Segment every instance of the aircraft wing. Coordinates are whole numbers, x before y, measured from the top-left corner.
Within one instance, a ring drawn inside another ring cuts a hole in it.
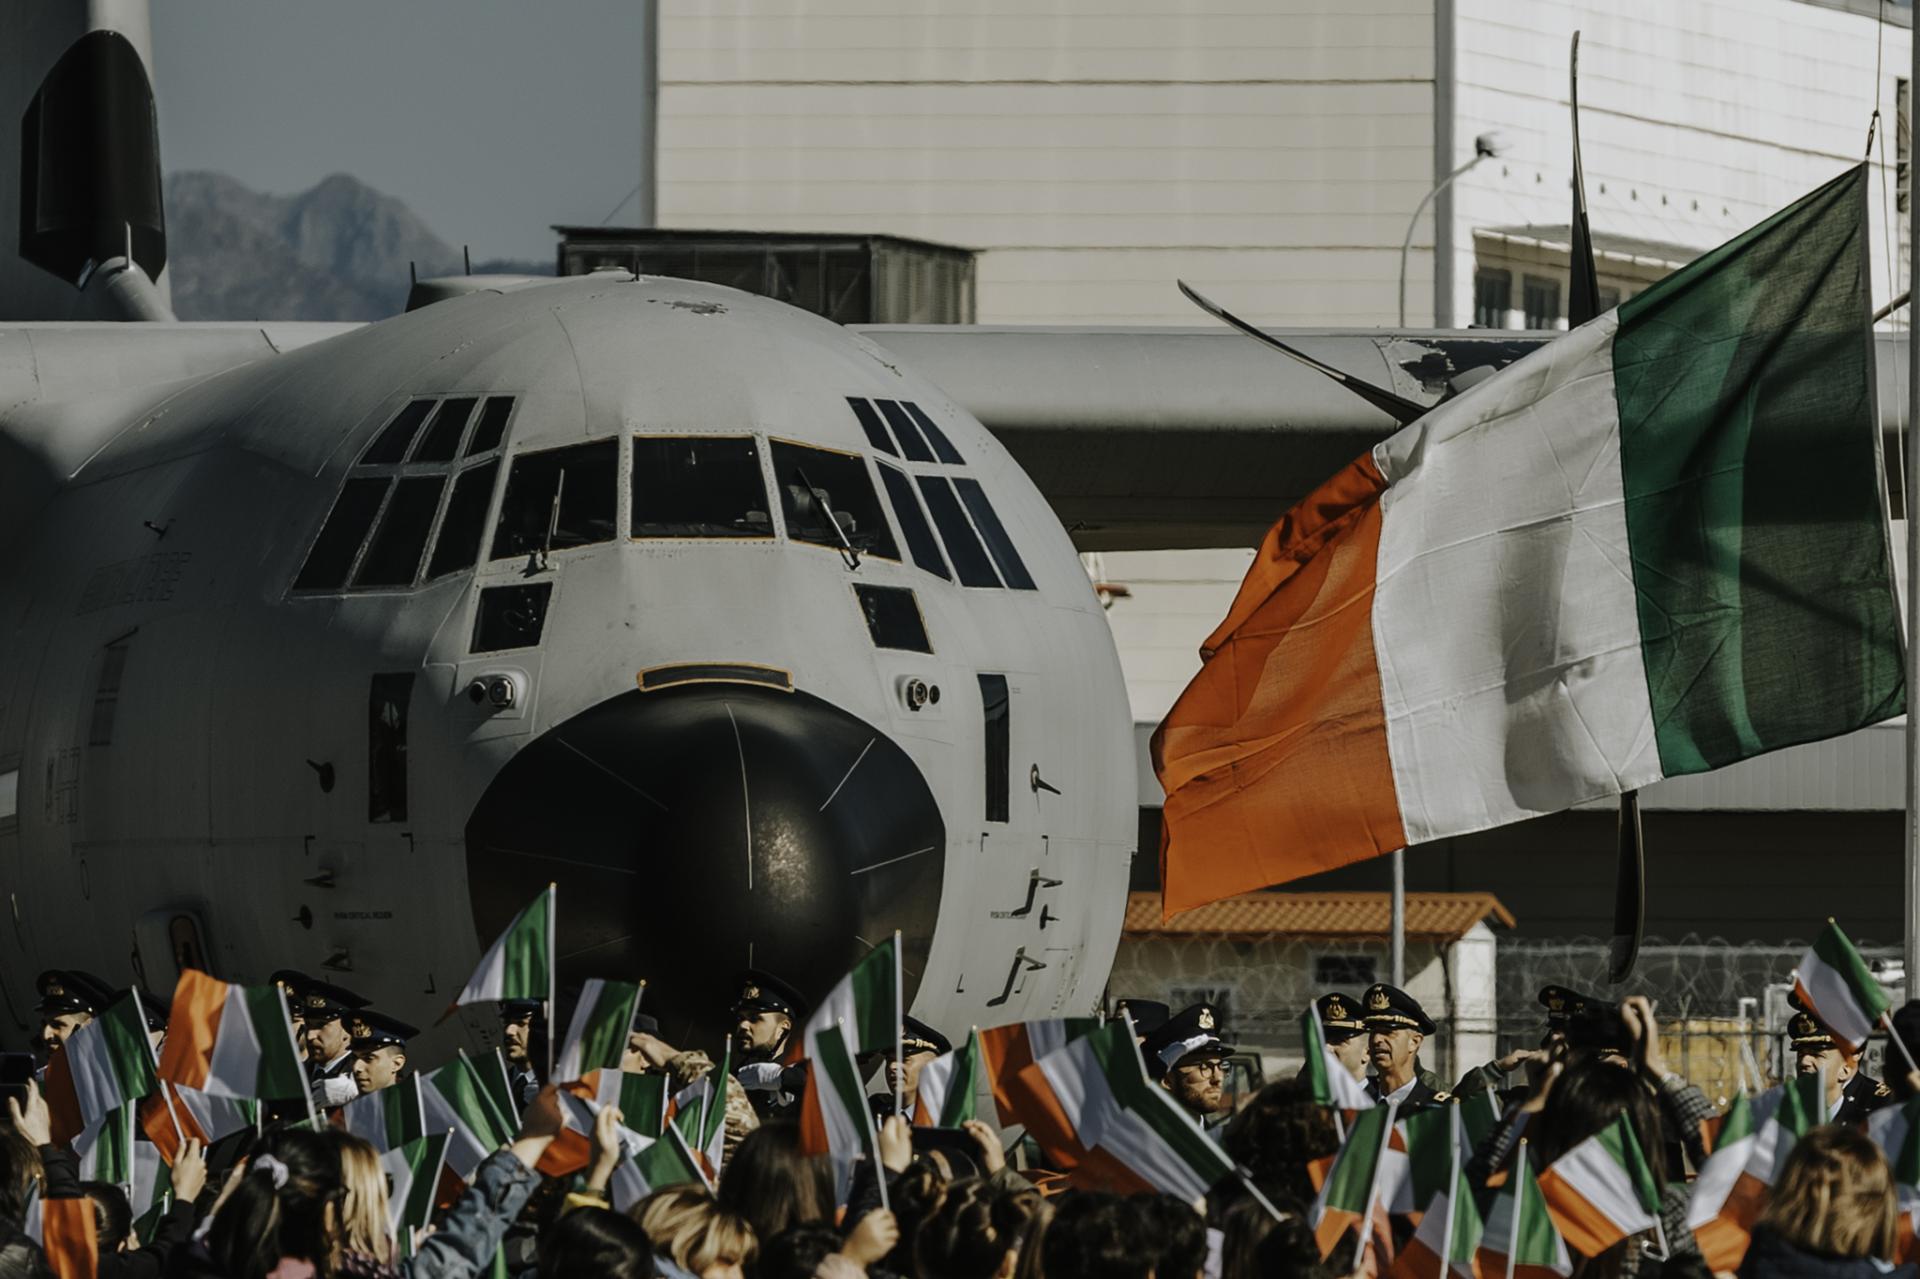
[[[867,326],[860,330],[946,390],[1006,445],[1052,504],[1082,551],[1254,545],[1292,503],[1394,429],[1393,420],[1320,374],[1227,328],[1067,328],[966,326]],[[1506,331],[1275,330],[1271,332],[1319,360],[1411,400],[1436,403],[1451,380],[1479,366],[1503,367],[1557,334]],[[1901,384],[1906,358],[1904,335],[1881,334],[1878,343],[1882,430],[1893,433],[1907,401]]]

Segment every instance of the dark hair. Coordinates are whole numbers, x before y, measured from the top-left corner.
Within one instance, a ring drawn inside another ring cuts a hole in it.
[[[923,1221],[934,1211],[947,1192],[949,1181],[939,1165],[919,1155],[911,1161],[907,1169],[888,1185],[888,1196],[899,1233],[894,1247],[878,1264],[878,1268],[900,1274],[913,1274],[916,1240]],[[856,1222],[851,1216],[842,1224],[850,1229]]]
[[[717,1191],[719,1206],[748,1219],[758,1239],[767,1240],[797,1225],[831,1221],[835,1207],[830,1168],[824,1158],[801,1152],[798,1125],[789,1121],[768,1122],[747,1134],[725,1164]]]
[[[93,1203],[95,1218],[95,1228],[99,1251],[103,1254],[118,1250],[131,1232],[133,1218],[130,1204],[124,1191],[118,1185],[97,1181],[82,1181],[77,1186]]]
[[[17,1228],[24,1218],[30,1188],[36,1185],[41,1173],[41,1161],[36,1147],[12,1123],[0,1123],[0,1227],[11,1226]]]
[[[1528,1125],[1527,1135],[1537,1166],[1545,1167],[1583,1141],[1604,1129],[1624,1112],[1658,1188],[1666,1185],[1664,1131],[1657,1104],[1648,1086],[1633,1069],[1595,1057],[1575,1057],[1555,1083],[1540,1114]]]
[[[1112,1194],[1083,1192],[1065,1196],[1054,1213],[1042,1241],[1042,1271],[1047,1279],[1148,1279],[1158,1256],[1146,1243],[1137,1212],[1130,1202]]]
[[[921,1279],[992,1279],[1009,1252],[1021,1249],[1040,1210],[1036,1192],[998,1189],[980,1178],[954,1182],[919,1226],[911,1271]]]
[[[1264,1086],[1226,1126],[1221,1139],[1222,1148],[1270,1195],[1275,1191],[1309,1204],[1317,1195],[1306,1169],[1309,1162],[1337,1153],[1341,1143],[1329,1109],[1315,1104],[1308,1086],[1297,1080],[1283,1080]]]
[[[796,1225],[765,1241],[757,1259],[748,1270],[756,1279],[811,1279],[822,1261],[840,1248],[841,1236],[830,1226],[816,1222]]]
[[[1202,1271],[1207,1257],[1206,1221],[1191,1206],[1168,1194],[1136,1194],[1127,1201],[1129,1209],[1136,1214],[1145,1232],[1145,1243],[1154,1256],[1153,1273],[1157,1279],[1192,1279]]]
[[[338,1160],[325,1136],[308,1130],[281,1128],[268,1130],[245,1155],[249,1170],[215,1216],[205,1241],[215,1270],[232,1279],[263,1279],[287,1256],[310,1261],[323,1279],[331,1275],[334,1235],[327,1222],[327,1206],[345,1197]],[[262,1161],[271,1159],[286,1168],[285,1185],[275,1186],[277,1170]]]
[[[1222,1216],[1221,1279],[1272,1279],[1281,1275],[1291,1279],[1327,1279],[1333,1272],[1322,1260],[1304,1211],[1291,1213],[1285,1221],[1278,1221],[1256,1200],[1250,1197],[1238,1201]]]
[[[537,1279],[563,1279],[568,1276],[591,1275],[617,1279],[641,1279],[654,1273],[652,1243],[639,1225],[628,1217],[605,1208],[587,1207],[568,1212],[539,1237]]]

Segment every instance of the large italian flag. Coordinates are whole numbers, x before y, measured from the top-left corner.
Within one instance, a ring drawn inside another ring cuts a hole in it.
[[[1202,648],[1205,663],[1156,734],[1153,755],[1164,790],[1164,909],[1170,913],[1388,851],[1505,824],[1878,722],[1903,713],[1905,696],[1875,409],[1863,165],[1607,313],[1537,350],[1394,434],[1302,500],[1267,535],[1228,615]]]

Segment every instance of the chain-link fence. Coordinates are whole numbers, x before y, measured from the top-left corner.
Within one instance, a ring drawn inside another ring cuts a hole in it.
[[[1408,987],[1438,1027],[1422,1049],[1422,1064],[1448,1081],[1510,1050],[1537,1045],[1545,1025],[1539,989],[1554,983],[1612,1000],[1639,993],[1654,1001],[1668,1064],[1715,1099],[1772,1085],[1793,1068],[1785,1040],[1793,969],[1808,943],[1737,943],[1718,938],[1649,939],[1640,949],[1632,979],[1617,988],[1607,982],[1609,944],[1601,939],[1541,940],[1487,938],[1479,951],[1473,936],[1450,945],[1410,941],[1407,948]],[[1261,938],[1148,936],[1123,940],[1109,989],[1117,994],[1164,999],[1175,1007],[1203,999],[1218,1005],[1234,1041],[1272,1077],[1293,1072],[1303,1058],[1299,1015],[1311,998],[1332,988],[1358,997],[1371,982],[1387,979],[1386,949],[1382,941],[1332,941],[1280,936]],[[1859,948],[1897,1003],[1904,998],[1898,947],[1863,944]],[[1864,1070],[1880,1078],[1882,1044],[1869,1046]]]

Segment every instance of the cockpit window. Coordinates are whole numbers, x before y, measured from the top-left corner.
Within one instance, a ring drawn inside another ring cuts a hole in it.
[[[403,407],[369,447],[360,459],[360,466],[389,465],[400,462],[405,456],[414,436],[436,402],[431,399],[417,399],[410,402]]]
[[[294,582],[294,589],[301,591],[328,591],[344,587],[357,555],[392,483],[390,479],[383,476],[350,479],[344,486]]]
[[[642,538],[772,537],[773,529],[757,444],[752,437],[641,437],[635,437],[632,467],[632,537]]]
[[[486,398],[476,427],[463,456],[471,457],[491,451],[501,444],[507,423],[513,409],[514,398],[510,396],[495,396]]]
[[[354,577],[356,587],[397,587],[413,584],[446,482],[445,475],[424,475],[401,478]]]
[[[975,587],[999,587],[1001,583],[986,552],[946,478],[938,475],[919,475],[917,479],[932,516],[942,535],[948,554],[963,585]]]
[[[543,549],[558,550],[612,540],[617,529],[617,482],[618,440],[606,440],[524,454],[513,459],[490,556],[498,559],[530,554]]]
[[[976,527],[985,539],[1001,575],[1010,588],[1026,590],[1037,589],[1011,538],[988,499],[984,489],[975,479],[957,476],[954,483]]]
[[[435,413],[409,461],[415,463],[451,461],[457,455],[466,424],[475,403],[474,398],[458,397],[442,401]]]
[[[793,540],[840,548],[842,535],[854,549],[885,559],[898,560],[898,551],[863,457],[776,440],[770,446],[789,537]]]
[[[474,566],[478,556],[487,512],[500,466],[499,460],[495,459],[465,469],[457,478],[437,538],[427,574],[430,579]]]
[[[937,541],[917,498],[911,483],[902,471],[884,463],[877,463],[894,514],[915,564],[920,568],[945,580],[952,580]]]
[[[924,433],[941,462],[956,465],[963,464],[964,459],[939,426],[916,404],[906,401],[904,408]]]
[[[869,442],[874,448],[890,456],[898,456],[897,450],[873,405],[864,399],[849,397],[848,402]]]
[[[923,436],[917,423],[900,403],[890,400],[876,400],[875,404],[886,418],[901,446],[906,458],[910,461],[931,463],[936,461],[935,455]]]

